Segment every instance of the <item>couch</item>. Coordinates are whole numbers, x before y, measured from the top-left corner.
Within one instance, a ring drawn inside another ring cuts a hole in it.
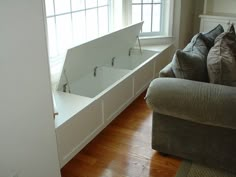
[[[164,154],[168,154],[210,166],[227,170],[236,174],[236,84],[236,67],[236,35],[232,25],[227,32],[223,32],[223,28],[219,25],[207,33],[195,35],[189,44],[182,50],[177,50],[171,62],[159,74],[160,77],[152,81],[147,91],[145,99],[149,107],[153,110],[152,135],[152,148]]]

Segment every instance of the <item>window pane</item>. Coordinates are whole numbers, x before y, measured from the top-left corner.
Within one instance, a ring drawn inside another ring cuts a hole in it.
[[[72,6],[72,11],[77,11],[78,10],[85,9],[85,3],[84,5],[85,0],[71,0]]]
[[[152,3],[152,0],[143,0],[143,3]]]
[[[161,0],[153,0],[153,3],[161,3]]]
[[[45,0],[46,12],[46,16],[49,16],[54,15],[54,7],[53,0]]]
[[[161,14],[161,5],[159,4],[155,4],[157,5],[153,5],[153,20],[152,31],[155,32],[160,32],[160,28],[161,22],[160,24]]]
[[[48,43],[49,53],[49,57],[53,57],[58,55],[57,51],[57,47],[56,43],[57,45],[56,36],[56,31],[55,22],[55,18],[48,18],[47,21],[48,38]]]
[[[86,13],[86,23],[87,40],[90,40],[96,38],[98,35],[98,24],[97,13],[97,9],[90,9],[92,10],[87,10]]]
[[[58,41],[57,40],[58,44],[59,51],[60,53],[64,53],[66,50],[72,46],[72,33],[71,16],[69,15],[62,15],[57,17],[56,18],[57,31]]]
[[[108,5],[108,0],[98,0],[98,6]]]
[[[136,23],[142,21],[141,18],[141,5],[132,5],[132,23]]]
[[[86,41],[86,30],[85,15],[85,11],[80,11],[82,12],[79,12],[72,14],[73,31],[73,45],[77,45]]]
[[[142,32],[151,32],[151,15],[152,5],[143,5],[143,17],[144,23],[143,27]]]
[[[56,14],[65,13],[70,11],[70,0],[54,0],[55,4],[55,8]]]
[[[109,21],[108,16],[108,7],[102,7],[98,9],[99,11],[98,10],[99,14],[99,34],[100,36],[106,34],[107,34],[109,29],[108,28],[108,21],[109,23],[108,19]]]
[[[132,3],[141,3],[141,0],[132,0]]]
[[[98,7],[97,6],[97,0],[85,0],[86,2],[86,8]]]

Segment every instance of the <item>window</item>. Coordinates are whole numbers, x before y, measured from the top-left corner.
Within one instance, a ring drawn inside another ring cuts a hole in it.
[[[162,31],[162,17],[163,5],[162,0],[132,0],[131,6],[132,16],[131,14],[131,19],[132,23],[138,22],[140,21],[144,21],[144,26],[143,24],[142,32],[143,34],[148,33],[152,33],[152,35],[156,34],[160,34]]]
[[[174,0],[45,0],[45,5],[48,40],[48,47],[50,62],[51,79],[54,84],[58,81],[62,67],[64,57],[67,49],[98,37],[112,31],[137,22],[144,21],[144,24],[141,32],[141,36],[156,36],[158,35],[167,36],[171,34],[171,30],[173,7]]]
[[[110,1],[112,0],[45,0],[46,11],[47,25],[48,34],[49,58],[58,56],[65,52],[69,48],[75,46],[88,40],[90,40],[109,32],[109,22],[110,6],[111,8]]]

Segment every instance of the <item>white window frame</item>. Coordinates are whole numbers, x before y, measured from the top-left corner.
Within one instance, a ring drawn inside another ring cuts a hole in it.
[[[164,31],[163,24],[163,14],[164,16],[163,11],[164,11],[163,8],[164,8],[163,3],[164,0],[161,0],[161,6],[160,21],[160,31],[158,32],[152,32],[154,31],[148,32],[141,32],[141,36],[156,36],[160,35],[159,36],[163,34],[163,29]],[[132,4],[133,6],[132,0],[131,0],[129,4],[130,8],[129,6],[129,14],[128,19],[131,24],[132,22]],[[141,0],[141,3],[136,3],[139,4],[141,5],[142,13],[143,11],[143,0]],[[154,6],[153,0],[152,1],[152,2],[148,4],[152,5],[152,19],[153,17],[153,4]],[[153,22],[151,19],[151,31],[152,29]],[[143,17],[142,15],[141,19]]]
[[[173,19],[174,1],[175,0],[162,0],[161,15],[160,25],[161,27],[160,32],[145,32],[140,34],[141,37],[145,37],[168,36],[172,36]],[[124,14],[127,18],[125,20],[124,24],[128,25],[131,24],[132,24],[132,0],[123,0],[124,4],[124,8],[126,12]]]

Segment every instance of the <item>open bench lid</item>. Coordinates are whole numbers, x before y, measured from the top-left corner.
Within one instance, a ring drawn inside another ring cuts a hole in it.
[[[62,91],[65,84],[69,84],[90,73],[93,73],[94,68],[97,66],[111,66],[111,62],[112,58],[117,56],[128,55],[130,48],[134,47],[135,44],[141,30],[143,22],[139,22],[141,23],[134,24],[119,30],[93,40],[72,48],[68,50],[66,56],[57,90]]]

